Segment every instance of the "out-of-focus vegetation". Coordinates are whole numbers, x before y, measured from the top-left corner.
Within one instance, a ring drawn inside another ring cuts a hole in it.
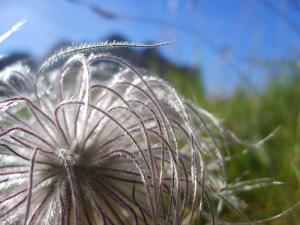
[[[255,92],[242,88],[238,90],[231,96],[223,98],[213,98],[205,102],[205,107],[222,119],[224,126],[231,130],[244,140],[255,142],[265,137],[277,128],[278,129],[274,136],[266,142],[261,149],[254,150],[246,155],[240,157],[228,166],[229,170],[228,178],[242,176],[241,171],[245,171],[245,178],[272,177],[285,183],[282,186],[262,188],[248,193],[244,197],[249,204],[249,209],[246,214],[252,219],[265,218],[272,216],[287,209],[300,200],[300,102],[300,71],[296,63],[288,63],[289,72],[286,74],[274,71],[269,82],[265,88],[259,91]],[[300,208],[298,207],[289,214],[279,219],[268,224],[299,224],[300,218]]]
[[[217,99],[207,102],[208,108],[217,115],[223,119],[225,127],[232,130],[244,139],[255,141],[266,136],[279,126],[279,128],[274,137],[273,137],[265,143],[263,149],[257,150],[235,161],[233,165],[230,165],[230,173],[237,175],[246,169],[249,171],[248,177],[255,178],[265,176],[275,178],[286,183],[279,188],[275,187],[264,188],[251,193],[256,197],[254,202],[250,192],[250,201],[251,211],[258,210],[255,214],[261,218],[271,216],[271,215],[284,210],[300,199],[300,166],[299,168],[300,158],[300,71],[295,64],[291,63],[292,74],[272,74],[272,78],[266,88],[257,93],[254,93],[241,89],[235,92],[234,95],[223,99]],[[273,222],[272,224],[299,224],[300,218],[300,210],[299,207],[287,216]]]

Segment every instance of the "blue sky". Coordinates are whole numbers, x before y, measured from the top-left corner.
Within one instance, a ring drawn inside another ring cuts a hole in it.
[[[263,61],[288,59],[297,60],[300,54],[299,40],[300,41],[300,1],[294,0],[283,1],[277,0],[230,0],[225,1],[207,0],[151,0],[80,0],[85,4],[81,5],[61,0],[0,0],[0,34],[5,32],[14,24],[22,19],[28,20],[25,26],[0,46],[0,54],[7,54],[14,51],[25,51],[29,52],[38,59],[43,58],[48,51],[60,41],[65,40],[75,43],[99,41],[113,33],[121,34],[133,42],[157,42],[176,39],[175,43],[161,48],[162,53],[171,60],[184,65],[192,65],[202,70],[206,89],[211,93],[221,95],[230,93],[246,79],[258,86],[264,83],[270,76],[264,69],[258,66],[258,62]],[[92,12],[87,6],[95,5],[129,19],[119,20],[108,20]]]

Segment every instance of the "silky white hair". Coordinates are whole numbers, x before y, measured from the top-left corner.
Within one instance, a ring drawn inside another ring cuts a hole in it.
[[[178,94],[169,84],[146,71],[132,66],[125,60],[110,54],[107,49],[114,47],[141,47],[124,43],[108,43],[100,45],[84,45],[77,48],[66,48],[50,57],[41,67],[37,73],[32,72],[29,67],[19,63],[6,68],[1,72],[1,84],[6,95],[0,102],[1,117],[0,150],[0,223],[65,225],[66,224],[83,225],[102,224],[205,224],[228,224],[219,216],[224,206],[232,208],[246,224],[252,223],[240,210],[246,204],[236,197],[236,193],[271,184],[279,184],[267,178],[227,184],[225,164],[233,158],[225,154],[225,142],[243,144],[231,133],[225,130],[217,118],[202,108],[191,103]],[[114,73],[110,74],[103,70],[103,64],[112,64],[116,69]],[[102,48],[106,48],[105,53],[98,50]],[[254,146],[245,144],[246,148]]]

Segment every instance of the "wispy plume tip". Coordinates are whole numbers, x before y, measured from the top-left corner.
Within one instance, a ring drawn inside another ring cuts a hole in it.
[[[40,68],[40,72],[42,72],[47,69],[46,68],[50,66],[54,63],[65,58],[73,55],[79,53],[83,54],[86,53],[96,53],[101,50],[117,48],[153,48],[162,46],[170,44],[174,42],[176,40],[173,40],[162,42],[151,44],[146,44],[134,42],[123,41],[119,41],[113,40],[115,41],[107,41],[93,44],[87,43],[76,46],[70,46],[64,47],[60,49],[43,63]]]
[[[6,40],[8,38],[14,33],[18,31],[27,21],[24,19],[20,21],[14,25],[5,33],[1,35],[0,36],[0,44]]]

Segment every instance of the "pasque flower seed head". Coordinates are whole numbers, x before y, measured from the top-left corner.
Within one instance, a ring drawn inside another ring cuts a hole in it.
[[[2,82],[9,95],[0,101],[1,116],[0,151],[0,224],[30,224],[73,225],[116,224],[192,224],[196,221],[217,221],[215,203],[219,201],[219,209],[224,202],[238,210],[241,202],[234,196],[233,188],[227,188],[222,149],[224,131],[216,118],[203,109],[190,103],[184,99],[168,84],[144,70],[138,69],[122,59],[107,53],[90,53],[91,47],[66,49],[50,58],[35,75],[28,67],[19,63],[1,71]],[[104,66],[109,64],[117,68],[109,75]],[[116,43],[107,46],[113,47]]]

